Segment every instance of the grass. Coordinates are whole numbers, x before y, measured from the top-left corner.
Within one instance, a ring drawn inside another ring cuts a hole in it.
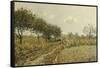
[[[73,47],[64,49],[59,55],[57,59],[58,59],[58,63],[66,63],[79,62],[85,62],[96,61],[96,46],[95,45],[93,46],[85,46]]]
[[[18,41],[19,41],[16,37],[15,40],[15,60],[16,66],[31,65],[45,64],[49,64],[64,63],[79,62],[85,62],[92,61],[96,61],[96,40],[94,39],[86,39],[88,38],[84,39],[83,38],[79,39],[70,39],[59,42],[47,42],[45,39],[41,38],[39,40],[35,37],[31,36],[24,36],[23,41],[22,45],[21,43],[20,45]]]
[[[40,40],[37,40],[37,38],[30,36],[31,37],[27,36],[29,37],[25,36],[23,40],[23,44],[19,44],[18,41],[18,39],[16,39],[15,44],[15,59],[16,63],[15,61],[17,67],[17,65],[18,65],[22,66],[20,65],[26,65],[30,64],[30,62],[35,60],[36,59],[40,56],[44,54],[46,54],[51,51],[55,48],[56,48],[59,43],[50,43],[45,41],[44,39],[40,38]]]

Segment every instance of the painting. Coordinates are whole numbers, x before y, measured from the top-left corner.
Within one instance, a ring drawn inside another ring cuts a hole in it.
[[[21,1],[11,1],[11,66],[15,67],[28,66],[50,65],[61,64],[83,63],[93,62],[97,62],[97,41],[98,35],[97,26],[97,6],[95,5],[87,5],[73,4],[55,3],[39,2]]]

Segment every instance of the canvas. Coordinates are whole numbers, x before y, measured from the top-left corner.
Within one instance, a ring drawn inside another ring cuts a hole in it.
[[[11,66],[14,67],[32,66],[47,65],[63,64],[82,63],[93,62],[97,62],[97,49],[98,31],[98,27],[97,21],[98,17],[97,10],[98,7],[95,5],[87,5],[73,4],[55,3],[40,2],[22,1],[11,1]]]

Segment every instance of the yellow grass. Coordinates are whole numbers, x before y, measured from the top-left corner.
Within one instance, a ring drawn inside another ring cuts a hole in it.
[[[93,46],[79,46],[75,47],[67,48],[62,51],[57,58],[58,59],[58,63],[66,63],[79,62],[85,62],[96,61],[96,46],[95,45]]]
[[[52,42],[48,42],[44,39],[40,37],[39,41],[36,37],[30,36],[24,36],[23,41],[23,43],[21,44],[19,44],[19,41],[16,37],[15,40],[15,60],[16,66],[31,65],[45,64],[49,64],[64,63],[79,62],[85,62],[92,61],[96,61],[96,40],[94,39],[75,39],[67,40],[66,42],[66,40],[62,42],[63,41],[59,42],[61,41],[56,42],[58,41]]]

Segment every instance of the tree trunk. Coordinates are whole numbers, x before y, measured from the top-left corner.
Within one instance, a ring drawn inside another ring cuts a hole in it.
[[[23,40],[22,42],[23,38],[23,30],[19,30],[18,28],[18,32],[19,44],[22,44]]]
[[[39,33],[37,32],[36,33],[38,42],[39,40]]]
[[[37,37],[37,38],[39,42],[39,34]]]
[[[23,40],[22,42],[23,37],[21,36],[20,35],[20,39],[19,43],[22,44]]]

